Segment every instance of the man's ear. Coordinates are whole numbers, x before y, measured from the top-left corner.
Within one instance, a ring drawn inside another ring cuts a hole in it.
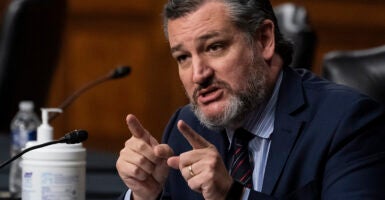
[[[271,20],[267,19],[263,21],[259,29],[258,30],[257,39],[257,43],[260,44],[261,48],[262,48],[261,51],[263,58],[267,61],[271,60],[271,59],[273,56],[275,49],[275,41],[274,28],[275,30],[274,24]]]

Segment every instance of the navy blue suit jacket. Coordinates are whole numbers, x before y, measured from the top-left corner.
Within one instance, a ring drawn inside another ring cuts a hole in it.
[[[369,98],[343,86],[337,85],[317,77],[313,74],[304,70],[296,70],[285,67],[276,110],[274,130],[263,183],[262,192],[251,191],[249,199],[372,199],[385,199],[385,151],[384,108]],[[226,150],[227,138],[223,133],[211,131],[201,125],[187,105],[177,111],[171,119],[164,133],[163,142],[169,144],[176,155],[193,149],[177,129],[176,124],[179,119],[183,120],[207,140],[216,146],[225,162],[228,157]],[[171,169],[170,173],[162,195],[162,199],[187,199],[194,200],[203,199],[202,195],[191,190],[181,175],[180,171]]]

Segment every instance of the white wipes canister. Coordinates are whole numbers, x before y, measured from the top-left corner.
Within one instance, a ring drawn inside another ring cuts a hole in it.
[[[31,151],[25,154],[22,161],[22,200],[34,200],[38,199],[51,200],[85,200],[85,181],[86,151],[81,144],[56,144]],[[35,142],[29,142],[26,147],[34,146],[39,143]]]

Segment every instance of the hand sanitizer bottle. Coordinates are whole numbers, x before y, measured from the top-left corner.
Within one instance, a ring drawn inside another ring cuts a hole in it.
[[[86,151],[81,144],[56,144],[31,151],[25,154],[22,158],[22,200],[45,199],[62,199],[85,200],[85,181]],[[53,129],[48,122],[48,116],[49,112],[61,112],[61,109],[51,108],[42,108],[42,123],[37,130],[37,141],[27,143],[27,147],[47,142],[52,141],[53,137]]]

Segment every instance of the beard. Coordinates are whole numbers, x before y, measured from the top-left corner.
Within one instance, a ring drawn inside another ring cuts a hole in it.
[[[192,97],[190,97],[190,105],[194,113],[202,124],[208,128],[214,130],[220,130],[229,127],[236,126],[244,120],[248,113],[262,105],[266,98],[267,91],[266,80],[266,71],[267,65],[262,58],[253,53],[249,67],[250,71],[247,77],[245,77],[246,85],[245,89],[240,91],[236,91],[227,83],[214,77],[207,85],[213,85],[221,88],[225,88],[229,93],[229,98],[226,105],[224,107],[221,112],[214,116],[207,116],[200,108],[197,102],[197,92],[205,86],[198,86],[195,90]]]

